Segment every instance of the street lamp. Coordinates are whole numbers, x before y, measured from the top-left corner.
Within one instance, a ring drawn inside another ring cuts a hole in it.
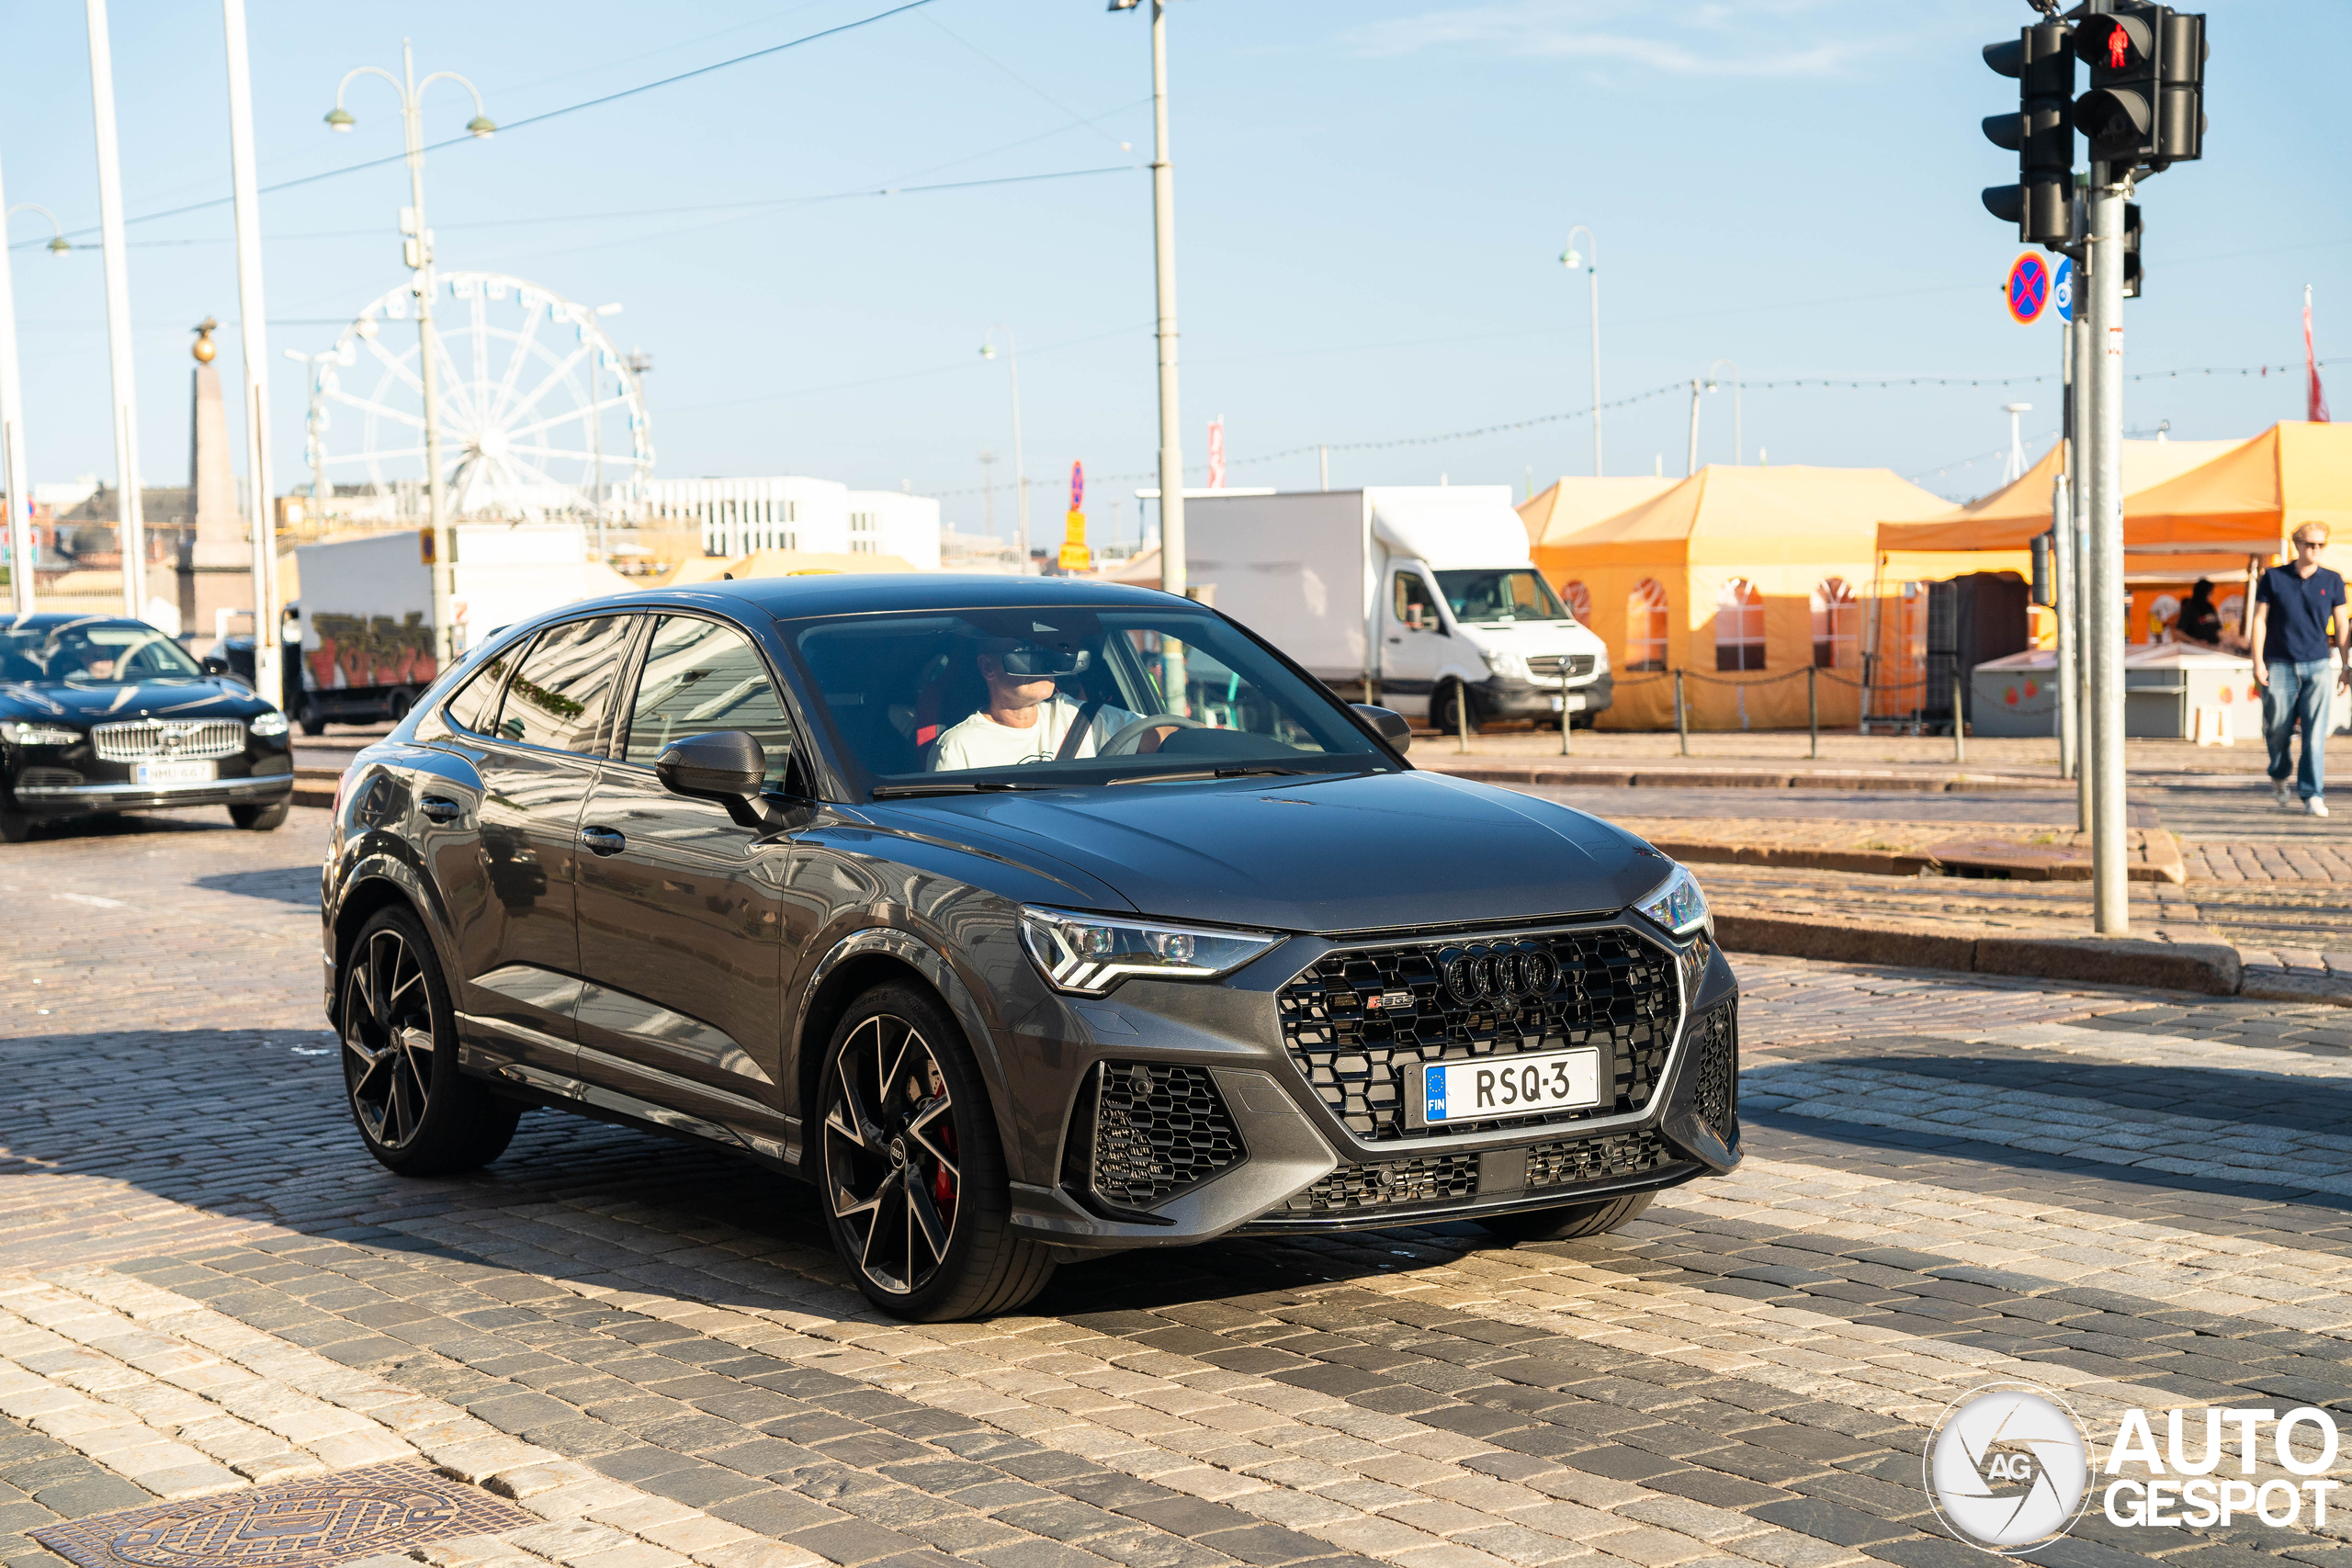
[[[312,509],[318,519],[324,519],[329,492],[323,473],[323,451],[314,431],[306,431],[306,445],[312,469],[311,492]],[[338,351],[331,349],[312,354],[288,348],[282,351],[288,359],[310,367],[315,393],[319,370],[315,367],[323,363],[341,362]]]
[[[1167,102],[1166,0],[1150,0],[1155,148],[1152,165],[1155,249],[1156,331],[1159,432],[1160,586],[1164,592],[1184,596],[1188,586],[1178,371],[1178,335],[1175,294],[1172,170]],[[1163,655],[1165,690],[1180,707],[1185,704],[1184,659],[1180,647]],[[1141,0],[1108,0],[1108,11],[1140,9]]]
[[[33,210],[50,219],[54,236],[46,248],[60,256],[72,250],[53,213],[38,204],[25,203],[0,211],[0,489],[5,489],[8,517],[5,538],[9,558],[12,603],[18,615],[34,612],[34,547],[31,531],[28,466],[24,447],[23,412],[11,273],[6,252],[5,220],[17,211]]]
[[[1713,393],[1720,389],[1715,378],[1715,371],[1718,367],[1729,367],[1735,403],[1735,467],[1744,464],[1742,439],[1740,384],[1738,367],[1728,359],[1719,358],[1709,367],[1706,389]]]
[[[992,360],[996,355],[993,335],[1001,331],[1006,338],[1011,392],[1017,513],[1019,572],[1026,575],[1031,570],[1028,496],[1023,454],[1020,389],[1018,381],[1017,342],[1010,328],[999,325],[990,327],[979,352],[982,358]]]
[[[2023,412],[2030,412],[2033,405],[2027,402],[2012,402],[2004,405],[2004,411],[2009,414],[2011,423],[2011,446],[2009,457],[2004,478],[2005,482],[2013,482],[2023,476],[2026,469],[2021,443],[2020,417]]]
[[[1589,289],[1590,333],[1592,392],[1593,471],[1596,478],[1602,474],[1602,446],[1600,400],[1600,321],[1598,306],[1597,239],[1589,228],[1580,224],[1571,229],[1567,246],[1560,259],[1563,265],[1572,270],[1582,265],[1588,272]],[[1576,235],[1583,233],[1589,254],[1575,249]]]
[[[435,82],[446,78],[463,85],[472,96],[478,114],[465,128],[477,138],[487,138],[496,129],[486,116],[479,90],[464,75],[439,71],[419,83],[414,77],[412,45],[404,39],[401,76],[372,65],[354,69],[339,83],[335,104],[324,120],[336,132],[348,132],[356,122],[342,102],[345,89],[357,76],[373,75],[386,80],[400,94],[413,202],[402,217],[403,259],[413,274],[413,291],[418,302],[421,387],[432,558],[431,571],[436,662],[443,669],[461,652],[454,622],[454,546],[449,530],[437,415],[437,338],[433,322],[434,277],[431,232],[425,224],[423,188],[424,148],[420,94]]]

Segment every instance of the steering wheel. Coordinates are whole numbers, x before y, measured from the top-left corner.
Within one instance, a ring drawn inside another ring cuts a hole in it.
[[[1139,718],[1122,728],[1097,750],[1097,756],[1133,754],[1144,735],[1154,729],[1170,726],[1184,728],[1204,728],[1208,727],[1197,720],[1175,714],[1160,713]]]

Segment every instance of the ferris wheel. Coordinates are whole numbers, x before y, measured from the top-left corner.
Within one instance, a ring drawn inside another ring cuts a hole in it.
[[[621,354],[600,323],[600,312],[519,277],[487,272],[452,272],[435,276],[437,421],[451,517],[537,521],[611,515],[639,498],[655,460],[639,375],[646,362]],[[419,339],[393,329],[413,321],[416,295],[406,284],[370,302],[339,335],[333,350],[312,356],[306,456],[323,497],[356,484],[420,510],[426,451]]]

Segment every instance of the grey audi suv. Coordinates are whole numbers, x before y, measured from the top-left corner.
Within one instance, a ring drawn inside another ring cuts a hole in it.
[[[322,886],[325,991],[355,1121],[371,1153],[398,1173],[447,1174],[496,1159],[526,1107],[557,1108],[725,1146],[808,1181],[847,1268],[877,1307],[922,1321],[1008,1311],[1035,1296],[1059,1261],[1125,1248],[1468,1219],[1513,1240],[1590,1235],[1625,1223],[1660,1189],[1736,1164],[1737,989],[1690,874],[1634,836],[1564,806],[1411,767],[1401,717],[1341,701],[1254,634],[1207,607],[1152,591],[1032,578],[868,575],[729,582],[579,604],[503,631],[442,676],[393,733],[358,754],[339,785]]]

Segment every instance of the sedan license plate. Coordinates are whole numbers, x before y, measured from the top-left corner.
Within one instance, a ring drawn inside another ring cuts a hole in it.
[[[1476,1121],[1545,1114],[1565,1110],[1590,1108],[1600,1103],[1600,1053],[1592,1048],[1434,1064],[1423,1066],[1420,1100],[1423,1124],[1432,1126],[1458,1124]]]
[[[208,761],[150,761],[132,764],[132,783],[141,785],[160,786],[211,782],[217,777],[217,763]]]

